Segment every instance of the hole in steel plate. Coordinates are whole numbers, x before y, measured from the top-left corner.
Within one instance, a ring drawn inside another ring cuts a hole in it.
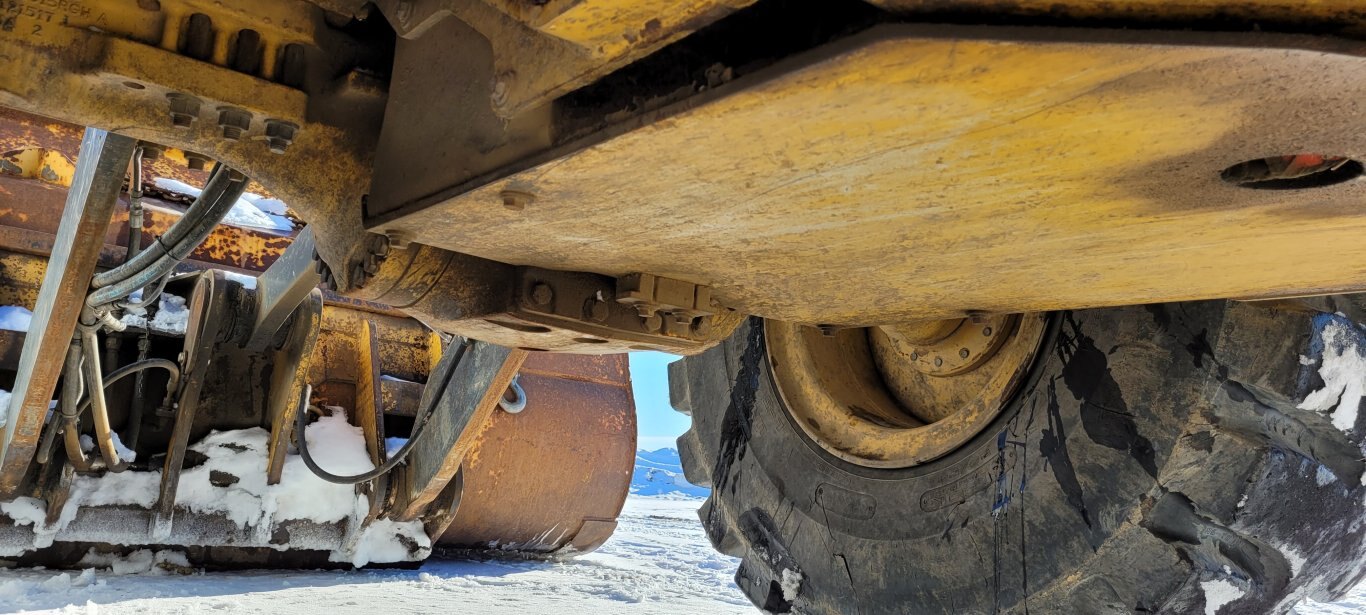
[[[550,328],[542,326],[525,324],[498,320],[488,320],[490,323],[520,332],[529,333],[547,333],[552,332]]]
[[[1243,188],[1281,190],[1304,189],[1329,186],[1356,179],[1366,171],[1361,162],[1341,156],[1302,153],[1255,159],[1235,164],[1223,170],[1219,176],[1226,182]]]
[[[139,83],[132,81],[126,81],[121,84],[128,88],[136,90],[141,90],[145,89],[145,86]]]
[[[608,343],[608,340],[596,338],[586,337],[578,337],[573,339],[573,341],[581,343],[594,344],[603,344]]]

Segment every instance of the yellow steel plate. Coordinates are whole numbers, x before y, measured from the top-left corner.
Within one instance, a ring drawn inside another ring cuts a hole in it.
[[[1219,171],[1242,160],[1304,152],[1366,158],[1366,45],[1307,37],[906,25],[885,26],[790,60],[663,112],[638,127],[563,147],[495,177],[475,181],[407,208],[376,226],[407,231],[419,242],[518,264],[615,274],[642,271],[711,285],[720,302],[750,313],[807,323],[870,324],[960,315],[966,310],[1013,312],[1207,298],[1306,294],[1366,287],[1366,180],[1304,190],[1253,190],[1224,183]],[[536,195],[522,212],[506,209],[499,193],[510,188]]]

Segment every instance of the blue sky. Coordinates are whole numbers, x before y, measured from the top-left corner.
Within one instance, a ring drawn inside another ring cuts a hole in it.
[[[669,399],[667,365],[680,357],[656,352],[634,352],[629,354],[629,365],[638,420],[638,448],[644,450],[656,450],[660,448],[676,448],[675,439],[690,427],[691,418],[672,409]]]

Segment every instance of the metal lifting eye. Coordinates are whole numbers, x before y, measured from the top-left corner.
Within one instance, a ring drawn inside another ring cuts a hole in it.
[[[513,392],[515,396],[513,400],[507,400],[506,393],[499,399],[499,405],[502,410],[510,414],[515,414],[519,413],[525,409],[527,401],[525,392],[518,382],[519,374],[514,376],[512,380],[509,384],[508,389]]]

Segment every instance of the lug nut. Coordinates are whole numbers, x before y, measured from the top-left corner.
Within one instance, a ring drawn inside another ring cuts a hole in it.
[[[283,154],[289,146],[293,143],[298,126],[288,121],[271,119],[266,121],[266,129],[265,134],[270,152],[277,154]]]
[[[548,285],[544,283],[538,283],[534,285],[531,294],[531,298],[534,304],[541,306],[545,306],[550,304],[554,297],[553,289]]]
[[[199,116],[201,103],[198,98],[179,93],[172,93],[167,95],[170,105],[170,116],[173,124],[176,128],[187,129],[191,128]]]
[[[252,116],[244,110],[230,107],[219,107],[218,125],[223,138],[228,140],[235,141],[239,140],[245,132],[249,130]]]

